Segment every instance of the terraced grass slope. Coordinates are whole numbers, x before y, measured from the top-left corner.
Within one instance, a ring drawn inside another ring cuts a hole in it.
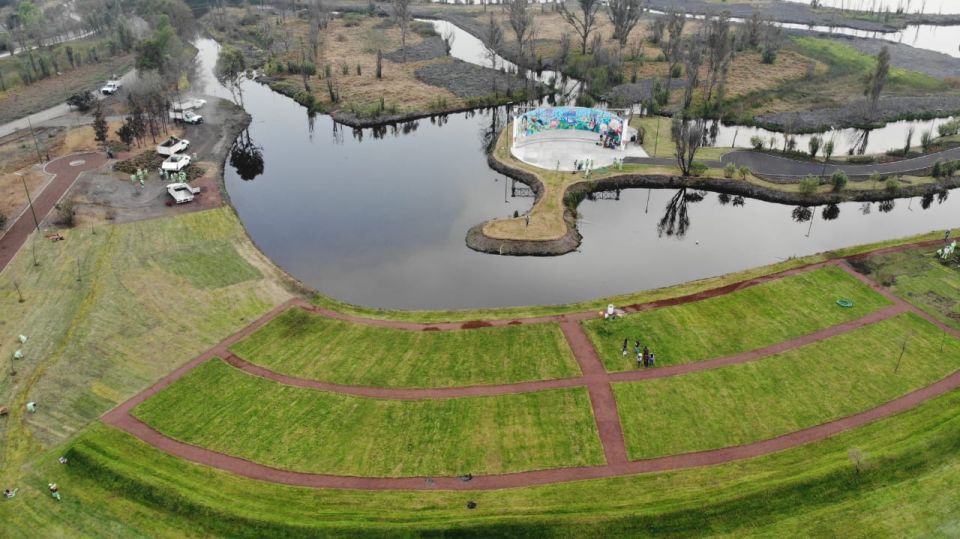
[[[447,387],[507,383],[579,376],[580,371],[558,325],[554,323],[441,332],[433,331],[409,331],[354,324],[321,316],[299,309],[290,309],[249,337],[232,346],[230,350],[243,359],[283,374],[343,384],[403,388]]]
[[[688,363],[760,348],[807,334],[860,317],[891,304],[888,300],[839,268],[829,266],[823,268],[786,277],[706,300],[629,315],[615,321],[593,320],[582,323],[608,371],[620,371],[634,369],[637,361],[630,353],[624,357],[621,352],[623,340],[628,338],[631,352],[634,341],[639,340],[655,352],[658,366]],[[835,303],[838,298],[852,299],[855,304],[853,308],[841,308]]]
[[[630,383],[613,384],[630,459],[638,459],[738,445],[775,437],[863,411],[935,382],[960,368],[960,341],[951,337],[943,338],[943,331],[913,313],[907,313],[848,333],[754,362],[684,375]],[[907,347],[900,360],[904,339]]]
[[[915,535],[955,535],[960,504],[955,491],[960,478],[960,391],[955,391],[901,414],[826,440],[765,457],[706,468],[528,488],[481,492],[422,492],[313,490],[253,481],[170,457],[121,432],[99,424],[87,429],[60,452],[49,452],[30,472],[15,503],[0,503],[0,516],[11,536],[30,536],[41,531],[93,537],[163,537],[206,536],[262,538],[313,535],[329,537],[387,537],[437,533],[479,537],[510,535],[515,537],[752,535],[873,537]],[[50,499],[45,485],[56,479],[65,497],[61,504]],[[849,454],[863,455],[859,474]],[[55,461],[63,453],[71,460],[65,467]],[[478,503],[473,511],[464,507],[468,499]]]
[[[886,285],[897,295],[940,320],[960,330],[960,253],[955,254],[947,261],[942,261],[934,254],[935,248],[926,249],[914,249],[902,252],[873,257],[853,262],[857,270],[869,275],[873,279]]]
[[[135,415],[161,432],[182,441],[279,468],[307,472],[386,477],[430,475],[491,474],[556,467],[603,464],[604,458],[586,390],[579,388],[490,397],[403,401],[363,398],[283,385],[233,368],[219,360],[211,360],[133,410]]]

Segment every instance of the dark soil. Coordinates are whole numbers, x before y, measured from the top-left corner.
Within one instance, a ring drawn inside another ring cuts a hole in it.
[[[444,40],[439,37],[429,37],[414,45],[406,47],[405,56],[406,61],[413,62],[429,60],[447,56],[448,52]],[[399,49],[382,55],[384,58],[397,63],[404,61],[404,52]]]
[[[505,95],[528,87],[528,81],[523,77],[479,66],[458,60],[448,63],[442,63],[427,65],[417,69],[414,74],[418,80],[427,84],[447,89],[458,96],[465,99],[476,99],[483,98],[496,94]]]
[[[756,119],[757,125],[772,130],[782,131],[789,125],[793,132],[818,132],[833,128],[856,127],[867,127],[885,124],[892,121],[948,116],[960,112],[960,95],[940,95],[938,96],[906,97],[882,97],[878,103],[877,110],[873,112],[870,101],[862,100],[851,103],[841,108],[825,108],[794,112],[785,112],[760,115]]]
[[[611,89],[602,96],[603,100],[612,103],[617,103],[630,104],[648,101],[653,98],[654,79],[641,80],[636,83],[630,83],[622,84]],[[670,89],[686,88],[686,81],[679,79],[669,79]],[[661,84],[668,82],[664,79],[660,79]]]

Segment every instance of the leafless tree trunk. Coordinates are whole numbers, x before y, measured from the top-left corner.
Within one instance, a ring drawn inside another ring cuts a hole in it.
[[[580,10],[579,14],[568,9],[565,1],[558,4],[560,13],[563,17],[574,29],[581,40],[581,53],[586,54],[588,39],[596,24],[598,11],[601,5],[601,0],[576,0]]]
[[[689,176],[690,172],[696,153],[703,142],[704,127],[701,120],[687,120],[678,115],[674,117],[671,128],[671,132],[675,145],[675,156],[679,167],[683,176]]]
[[[405,51],[406,39],[409,27],[410,15],[410,4],[411,0],[393,0],[393,7],[395,16],[400,26],[401,32],[401,42],[402,60],[404,64],[406,60]]]
[[[610,20],[614,27],[613,37],[619,44],[621,50],[625,47],[630,33],[638,23],[643,10],[640,0],[609,0],[607,7]]]
[[[522,59],[524,54],[524,45],[532,36],[534,28],[534,18],[533,14],[529,8],[529,0],[511,0],[508,8],[509,23],[517,39],[519,57]]]

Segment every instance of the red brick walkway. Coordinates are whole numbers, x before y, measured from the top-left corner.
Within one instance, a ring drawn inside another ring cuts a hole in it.
[[[875,282],[853,270],[845,259],[802,267],[686,296],[626,307],[627,312],[635,312],[702,300],[828,265],[839,267],[890,299],[893,305],[860,318],[764,348],[701,362],[619,373],[607,373],[579,321],[596,315],[588,312],[515,320],[489,321],[493,325],[555,322],[559,324],[583,372],[580,377],[497,385],[428,389],[395,389],[340,385],[283,375],[244,361],[229,352],[228,347],[249,335],[289,308],[303,308],[331,317],[356,323],[410,330],[464,330],[464,323],[421,324],[363,318],[318,308],[296,298],[277,307],[252,324],[170,374],[151,387],[105,414],[102,421],[134,435],[152,446],[181,458],[255,479],[293,485],[324,488],[429,490],[433,489],[466,490],[509,488],[711,465],[764,455],[820,440],[912,408],[930,399],[960,387],[960,370],[936,383],[864,412],[774,438],[744,445],[637,461],[629,461],[611,383],[672,376],[757,360],[831,337],[908,312],[917,314],[956,338],[960,338],[960,332],[895,296]],[[600,466],[564,468],[475,477],[467,482],[451,477],[420,477],[398,478],[358,477],[303,473],[278,469],[174,440],[151,428],[130,413],[136,406],[169,385],[200,364],[216,357],[224,358],[230,364],[249,373],[285,384],[375,398],[406,399],[426,399],[505,394],[568,387],[587,387],[607,464]],[[941,242],[934,241],[880,250],[876,253],[937,245]]]

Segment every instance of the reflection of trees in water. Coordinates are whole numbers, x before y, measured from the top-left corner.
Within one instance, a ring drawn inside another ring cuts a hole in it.
[[[665,208],[664,213],[657,226],[658,234],[661,238],[663,235],[672,236],[681,239],[685,236],[690,226],[690,220],[687,206],[691,203],[696,203],[702,201],[707,193],[701,191],[693,192],[688,192],[685,188],[677,191],[670,200]]]
[[[860,207],[860,211],[862,215],[869,215],[871,212],[872,204],[869,202],[863,202]]]
[[[849,155],[864,155],[866,151],[869,142],[870,130],[864,129],[860,130],[856,130],[851,136],[850,145],[848,152]]]
[[[242,180],[249,181],[260,175],[264,172],[265,165],[261,147],[255,144],[250,137],[248,129],[244,129],[240,134],[231,147],[230,152],[230,165],[234,167]]]
[[[309,141],[313,141],[313,139],[315,128],[316,113],[312,111],[307,111],[308,133]]]
[[[337,123],[336,121],[331,121],[333,131],[332,135],[332,139],[335,144],[341,144],[342,146],[344,140],[343,135],[344,127]]]
[[[506,107],[494,107],[489,109],[485,109],[482,113],[489,114],[490,121],[482,125],[479,134],[479,139],[482,151],[487,152],[491,150],[496,141],[498,133],[506,121],[507,111]]]
[[[742,196],[737,196],[733,197],[732,204],[735,207],[743,207],[745,204],[745,198]]]
[[[419,120],[412,120],[410,121],[387,124],[382,124],[366,128],[360,128],[356,127],[352,128],[353,138],[362,143],[366,130],[376,140],[384,139],[388,134],[397,137],[415,132],[419,127]]]
[[[823,220],[830,221],[834,220],[838,218],[840,213],[840,207],[836,204],[829,204],[824,207],[821,213]]]
[[[792,219],[796,222],[800,223],[810,221],[813,215],[813,211],[810,207],[804,206],[797,206],[793,208],[791,213]]]
[[[731,202],[731,196],[727,194],[723,193],[722,193],[718,195],[718,202],[723,206],[725,206]]]
[[[895,208],[896,204],[895,200],[885,200],[887,201],[882,201],[878,203],[878,210],[882,213],[889,213]]]
[[[942,204],[948,199],[949,195],[949,191],[945,190],[938,192],[937,196],[938,204]]]

